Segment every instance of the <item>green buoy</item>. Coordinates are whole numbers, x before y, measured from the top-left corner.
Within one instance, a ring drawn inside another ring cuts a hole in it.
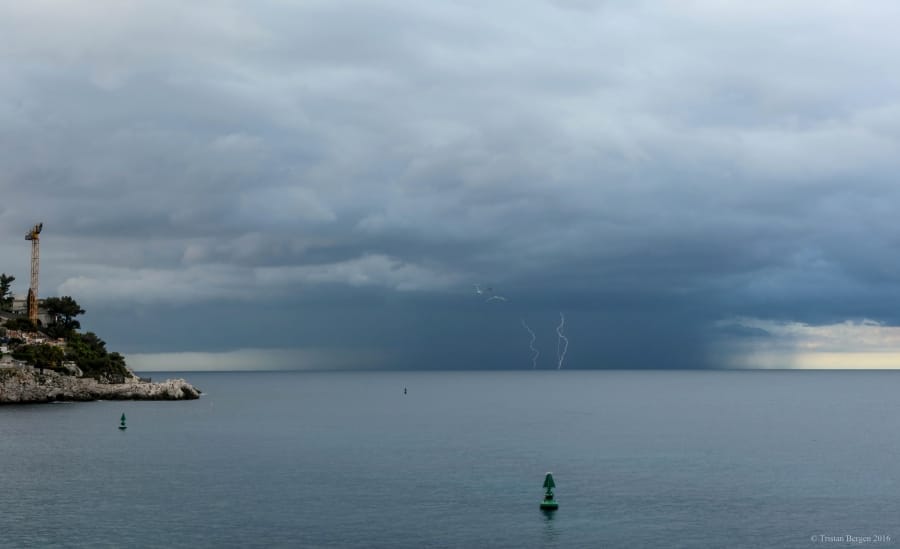
[[[549,471],[546,475],[543,485],[545,489],[544,498],[540,505],[540,509],[550,511],[558,509],[558,503],[554,500],[553,488],[555,488],[555,484],[552,475]]]
[[[119,430],[123,430],[127,429],[126,422],[126,418],[124,412],[121,417],[119,428]]]

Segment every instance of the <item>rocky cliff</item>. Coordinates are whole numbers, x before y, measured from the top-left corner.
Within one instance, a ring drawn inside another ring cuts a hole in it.
[[[0,404],[23,403],[33,403],[59,401],[126,400],[182,400],[199,398],[200,391],[182,379],[168,380],[157,383],[142,382],[137,378],[127,378],[124,383],[101,383],[93,379],[60,374],[49,370],[42,372],[29,368],[0,368]]]

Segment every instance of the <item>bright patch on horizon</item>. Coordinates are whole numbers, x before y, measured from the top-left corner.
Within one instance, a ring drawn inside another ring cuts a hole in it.
[[[717,346],[718,360],[728,368],[812,369],[900,369],[900,327],[887,325],[868,319],[816,326],[798,322],[787,322],[743,317],[716,322],[716,327],[725,329],[736,328],[747,330],[753,337],[730,336]]]

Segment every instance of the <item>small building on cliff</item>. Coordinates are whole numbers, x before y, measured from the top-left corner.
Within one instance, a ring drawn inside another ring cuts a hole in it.
[[[22,317],[27,318],[27,296],[14,296],[10,312],[12,314],[7,313],[3,313],[7,318],[18,317]],[[41,299],[38,302],[38,320],[42,325],[46,325],[52,322],[54,320],[43,307],[44,301],[45,300]]]

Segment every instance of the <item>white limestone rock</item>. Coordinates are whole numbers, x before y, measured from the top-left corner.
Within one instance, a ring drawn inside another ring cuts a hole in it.
[[[17,403],[33,403],[59,401],[128,400],[187,400],[199,398],[201,392],[183,379],[174,379],[156,383],[142,382],[136,377],[126,379],[124,383],[102,383],[90,378],[81,378],[46,370],[42,373],[32,368],[16,368],[0,368],[0,404]]]

